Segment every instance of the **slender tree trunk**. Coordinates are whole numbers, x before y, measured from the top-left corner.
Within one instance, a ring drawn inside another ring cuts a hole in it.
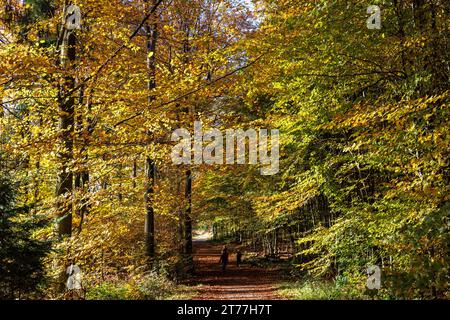
[[[193,245],[192,244],[192,221],[191,217],[192,209],[192,173],[189,168],[186,172],[185,196],[186,200],[186,207],[184,221],[185,227],[184,225],[185,233],[185,252],[188,256],[192,254]]]
[[[132,176],[133,180],[132,185],[133,183],[133,188],[134,190],[137,186],[136,180],[137,176],[137,159],[136,157],[133,161],[133,169]]]
[[[152,207],[153,200],[152,198],[154,191],[153,187],[155,182],[155,166],[153,162],[150,157],[146,157],[146,168],[147,188],[145,193],[146,213],[145,227],[146,233],[147,254],[150,258],[154,258],[155,254],[155,233],[154,212],[153,205]]]
[[[190,167],[186,170],[185,179],[185,195],[186,207],[184,213],[184,252],[186,256],[186,262],[188,267],[192,272],[193,266],[193,260],[192,253],[193,249],[192,238],[192,220],[191,216],[192,212],[192,172]],[[183,53],[186,55],[183,61],[187,64],[189,60],[187,54],[189,54],[191,50],[189,41],[190,29],[189,24],[185,21],[182,25],[183,30],[185,34],[185,38],[183,42]],[[189,120],[193,123],[193,114],[188,105],[183,110]]]
[[[73,92],[71,92],[75,86],[75,79],[71,76],[66,76],[63,84],[60,90],[59,97],[59,127],[60,133],[59,137],[60,149],[58,153],[59,165],[58,182],[56,191],[56,195],[58,199],[58,207],[57,216],[58,214],[57,231],[59,236],[70,236],[72,231],[72,215],[73,205],[72,201],[73,191],[73,174],[71,166],[73,159],[74,110],[75,101]],[[71,31],[67,36],[62,48],[61,61],[62,66],[69,68],[71,63],[75,62],[76,56],[76,37]]]
[[[56,225],[56,233],[60,238],[72,236],[73,191],[73,167],[74,151],[75,109],[75,94],[73,91],[75,87],[75,78],[71,75],[66,75],[62,84],[60,85],[58,95],[59,128],[58,147],[58,179],[55,193],[57,200],[56,216],[57,220]],[[73,31],[68,31],[63,28],[63,40],[61,48],[60,64],[67,72],[71,69],[76,58],[76,37]],[[58,268],[59,276],[55,288],[57,292],[63,292],[65,288],[65,284],[66,278],[65,269],[67,265],[62,261],[56,261],[56,268]],[[65,24],[65,16],[62,23]]]
[[[147,185],[145,193],[146,215],[146,234],[147,254],[151,259],[155,257],[155,226],[154,217],[153,198],[155,179],[155,175],[156,169],[154,160],[150,156],[146,156],[146,173]],[[155,60],[157,40],[158,36],[157,31],[156,14],[154,14],[152,18],[154,24],[146,23],[145,27],[146,35],[147,59],[147,77],[148,85],[147,83],[148,95],[148,105],[150,108],[153,98],[151,91],[156,88],[156,60]],[[152,0],[152,5],[153,7],[157,5],[157,0]],[[153,134],[149,133],[150,137]]]

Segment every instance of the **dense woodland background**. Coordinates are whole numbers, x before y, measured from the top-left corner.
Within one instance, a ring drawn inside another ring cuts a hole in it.
[[[289,258],[292,279],[306,277],[334,284],[351,299],[364,296],[367,265],[379,265],[383,271],[383,284],[376,297],[384,299],[449,298],[449,216],[450,210],[449,133],[449,1],[440,0],[348,0],[342,1],[260,0],[251,4],[230,0],[138,0],[134,1],[104,0],[0,0],[0,298],[69,298],[65,290],[65,267],[75,262],[83,270],[83,286],[95,299],[113,290],[124,290],[130,298],[159,298],[192,272],[193,229],[212,228],[216,241],[235,240],[272,259]],[[194,120],[221,130],[232,128],[280,128],[281,144],[280,174],[261,177],[258,166],[174,166],[170,158],[172,133],[176,128],[192,128]],[[64,28],[64,9],[71,3],[81,6],[82,28],[69,32]],[[381,7],[382,25],[380,31],[366,28],[367,6],[374,4]]]

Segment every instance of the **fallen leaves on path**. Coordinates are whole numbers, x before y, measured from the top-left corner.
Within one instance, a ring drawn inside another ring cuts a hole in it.
[[[279,300],[284,299],[277,293],[276,284],[280,277],[280,269],[256,267],[245,263],[238,268],[236,265],[236,258],[235,251],[233,246],[229,246],[230,260],[225,272],[222,272],[219,262],[221,250],[222,246],[203,241],[196,241],[194,247],[194,257],[195,269],[194,276],[188,282],[189,285],[201,285],[198,294],[194,299],[197,300]]]

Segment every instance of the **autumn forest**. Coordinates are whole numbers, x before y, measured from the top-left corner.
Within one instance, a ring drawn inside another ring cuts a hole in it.
[[[450,177],[450,112],[449,101],[450,3],[443,0],[81,0],[0,0],[0,299],[82,299],[107,300],[238,299],[449,299]],[[177,148],[176,131],[185,137],[185,148]],[[200,141],[194,141],[200,125],[204,133]]]

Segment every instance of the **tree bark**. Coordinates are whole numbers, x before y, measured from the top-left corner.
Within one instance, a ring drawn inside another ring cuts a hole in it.
[[[185,253],[188,255],[192,255],[192,251],[193,247],[192,242],[192,221],[191,217],[192,209],[192,173],[189,168],[186,172],[185,196],[187,204],[186,205],[184,224],[185,224]]]
[[[66,76],[63,84],[60,89],[59,96],[59,128],[60,132],[59,137],[60,149],[58,153],[59,165],[58,182],[56,191],[56,195],[58,199],[57,221],[57,232],[60,237],[67,236],[71,236],[72,229],[73,191],[73,174],[71,166],[73,159],[73,145],[75,100],[72,91],[75,86],[75,80],[73,76]],[[62,49],[61,60],[61,65],[66,68],[69,68],[71,63],[75,62],[76,56],[76,38],[74,33],[70,32],[67,37]]]
[[[156,169],[154,160],[150,156],[146,156],[146,171],[147,185],[145,193],[146,215],[146,224],[145,228],[146,232],[147,254],[152,260],[155,256],[155,228],[154,217],[153,198],[155,179],[155,175]],[[150,108],[153,98],[151,91],[156,88],[156,60],[155,60],[157,40],[158,36],[157,30],[156,13],[152,16],[153,20],[152,26],[148,21],[145,25],[147,54],[147,77],[148,85],[147,83],[148,95],[148,105]],[[157,4],[157,0],[153,0],[152,5],[154,8]]]

